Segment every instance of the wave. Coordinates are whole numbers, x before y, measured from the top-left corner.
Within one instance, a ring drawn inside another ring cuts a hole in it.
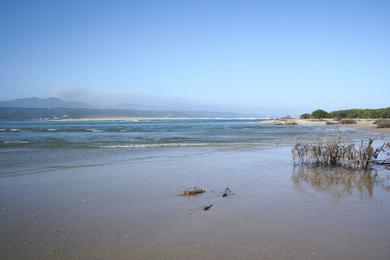
[[[147,148],[166,147],[192,147],[209,146],[213,146],[220,145],[222,144],[210,143],[155,143],[151,144],[135,144],[115,145],[103,145],[98,147],[103,148]]]
[[[216,121],[212,120],[194,121],[178,120],[174,121],[154,121],[130,123],[111,123],[101,122],[97,123],[69,122],[60,122],[50,123],[44,122],[2,123],[0,130],[0,148],[53,148],[91,149],[108,148],[136,148],[181,147],[203,147],[208,146],[239,147],[248,146],[255,147],[289,145],[293,143],[302,136],[306,139],[308,134],[324,137],[326,135],[344,135],[360,137],[360,132],[350,133],[349,129],[340,127],[336,128],[308,126],[280,127],[261,124],[259,120],[253,121],[234,120]]]
[[[85,129],[86,131],[93,132],[102,132],[103,130],[91,128],[87,128],[89,129]]]
[[[5,141],[2,143],[7,144],[28,144],[29,142],[30,141],[17,140],[14,140],[10,141]]]
[[[171,147],[231,147],[262,147],[279,146],[283,146],[290,145],[290,143],[284,143],[282,142],[278,143],[256,142],[241,142],[243,143],[227,142],[224,143],[218,142],[209,143],[211,142],[204,143],[160,143],[138,144],[127,144],[105,145],[100,145],[99,148],[148,148]]]

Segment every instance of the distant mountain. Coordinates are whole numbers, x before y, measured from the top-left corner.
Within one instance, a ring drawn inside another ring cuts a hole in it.
[[[232,118],[259,117],[253,114],[234,113],[226,112],[187,110],[182,111],[166,110],[153,110],[149,105],[131,104],[121,104],[114,108],[97,109],[92,107],[87,104],[80,102],[75,102],[65,101],[55,97],[43,98],[34,98],[25,98],[6,101],[0,101],[0,120],[28,120],[51,119],[57,119],[104,118],[127,117],[163,118]]]
[[[0,107],[0,120],[31,120],[54,119],[64,119],[101,118],[117,118],[121,117],[134,118],[232,118],[257,117],[253,115],[242,114],[223,112],[191,111],[152,111],[138,110],[102,109],[80,108],[36,108],[6,107]]]
[[[55,97],[43,98],[31,97],[33,98],[25,98],[17,99],[6,101],[0,101],[0,107],[17,108],[89,108],[91,107],[87,104],[80,102],[75,102],[65,101]]]

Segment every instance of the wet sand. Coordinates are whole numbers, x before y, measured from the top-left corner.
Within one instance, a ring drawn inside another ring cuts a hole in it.
[[[389,259],[390,255],[390,171],[380,168],[374,170],[377,175],[374,179],[361,178],[357,173],[339,169],[327,170],[293,167],[290,155],[290,148],[252,149],[180,148],[146,150],[140,154],[119,155],[99,165],[70,165],[38,171],[33,174],[0,177],[0,259]],[[185,198],[177,195],[183,190],[194,185],[204,188],[207,192],[197,197]],[[235,194],[225,198],[221,197],[226,186]],[[208,204],[215,204],[209,211],[202,210]]]

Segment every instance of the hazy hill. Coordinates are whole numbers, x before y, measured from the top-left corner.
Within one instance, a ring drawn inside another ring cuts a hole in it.
[[[64,101],[58,98],[51,97],[49,98],[26,98],[7,101],[0,101],[0,120],[30,120],[53,119],[63,119],[100,118],[129,117],[139,117],[152,118],[156,117],[161,118],[232,118],[255,117],[259,117],[252,114],[246,114],[223,112],[197,111],[167,111],[146,109],[145,105],[134,109],[100,109],[92,108],[85,103]]]
[[[158,111],[136,110],[106,109],[73,108],[22,108],[0,107],[0,120],[28,120],[67,119],[100,118],[131,117],[154,118],[233,118],[256,117],[256,115],[241,114],[224,112],[190,111]]]
[[[64,101],[58,98],[53,97],[45,98],[41,98],[33,97],[31,98],[25,98],[17,99],[6,101],[0,101],[0,107],[17,108],[89,108],[90,106],[84,103],[80,102],[76,102]]]

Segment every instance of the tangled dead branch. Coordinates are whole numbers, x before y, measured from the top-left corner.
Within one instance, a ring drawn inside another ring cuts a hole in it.
[[[324,143],[319,143],[309,144],[301,142],[297,142],[292,149],[293,160],[295,165],[303,164],[310,165],[339,166],[348,168],[367,169],[374,163],[378,161],[378,156],[380,155],[389,157],[380,161],[384,162],[388,161],[390,158],[390,143],[384,143],[375,149],[373,146],[374,139],[371,138],[367,141],[361,141],[359,145],[352,143],[346,144],[340,141],[330,140]]]

